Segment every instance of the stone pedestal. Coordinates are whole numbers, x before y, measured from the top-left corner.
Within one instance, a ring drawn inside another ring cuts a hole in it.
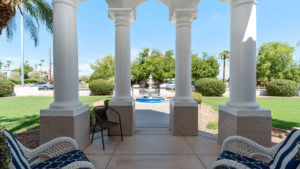
[[[194,102],[177,102],[172,99],[170,103],[170,131],[173,135],[178,136],[197,136],[198,134],[198,103]]]
[[[219,128],[218,141],[221,145],[225,139],[230,136],[237,135],[245,137],[250,139],[262,145],[269,147],[271,146],[271,137],[272,121],[271,114],[270,110],[262,109],[241,109],[231,108],[225,105],[219,105]]]
[[[119,111],[121,118],[123,133],[124,136],[130,136],[134,135],[135,123],[135,103],[132,99],[132,101],[124,102],[110,102],[109,105],[111,107],[118,111]],[[116,113],[115,113],[111,110],[108,111],[108,116],[109,120],[119,122],[119,119]],[[109,134],[112,136],[120,136],[120,127],[118,126],[119,127],[111,128]]]
[[[90,132],[90,124],[89,105],[83,105],[73,109],[44,109],[40,111],[40,144],[45,143],[55,138],[60,137],[70,137],[76,140],[78,144],[80,149],[83,150],[90,142],[89,136]]]

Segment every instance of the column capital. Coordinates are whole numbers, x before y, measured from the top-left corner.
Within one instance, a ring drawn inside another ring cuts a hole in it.
[[[127,21],[132,22],[136,20],[136,12],[135,8],[109,8],[108,12],[109,16],[109,18],[110,18],[117,22],[117,21],[122,20],[129,20]]]
[[[71,6],[77,10],[77,0],[53,0],[52,3],[53,7],[55,5],[53,4],[61,3]]]
[[[235,8],[241,6],[241,5],[250,4],[257,5],[257,1],[255,0],[231,0],[231,8]]]
[[[170,20],[175,23],[177,23],[189,21],[191,22],[192,20],[196,19],[196,14],[197,16],[198,9],[180,9],[174,8],[176,9],[170,9]]]

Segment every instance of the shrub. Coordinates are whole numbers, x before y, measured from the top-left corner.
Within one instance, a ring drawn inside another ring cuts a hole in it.
[[[296,95],[298,91],[298,86],[296,82],[289,80],[282,79],[278,79],[267,83],[266,86],[267,94],[270,96],[296,96]]]
[[[10,168],[8,166],[10,163],[12,159],[10,152],[10,149],[6,140],[6,138],[3,132],[3,130],[1,126],[0,127],[0,168],[2,169],[6,169]]]
[[[24,83],[37,83],[39,81],[36,79],[24,79]]]
[[[89,106],[90,120],[90,126],[94,126],[95,121],[95,117],[92,111],[94,107],[93,106]]]
[[[114,89],[114,87],[113,83],[103,79],[98,79],[96,80],[92,80],[89,84],[89,88],[93,96],[94,95],[111,95]]]
[[[201,93],[196,92],[192,92],[192,96],[197,103],[198,101],[198,104],[201,104],[202,102],[202,97]]]
[[[106,107],[108,107],[109,103],[112,99],[110,96],[108,99],[107,97],[104,101],[105,108]]]
[[[218,128],[218,121],[212,121],[214,122],[209,122],[206,126],[206,128],[213,130],[217,130]]]
[[[226,86],[222,81],[215,78],[204,78],[197,81],[196,80],[195,87],[196,91],[200,93],[204,96],[222,96],[222,94],[224,94],[226,90]]]
[[[14,91],[14,83],[9,80],[5,79],[0,79],[0,97],[7,96],[7,95],[11,95]]]

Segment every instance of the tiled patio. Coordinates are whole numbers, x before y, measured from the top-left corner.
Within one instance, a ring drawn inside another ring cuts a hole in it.
[[[137,127],[134,136],[128,137],[124,137],[124,142],[120,141],[120,137],[111,137],[105,136],[105,142],[106,150],[102,151],[101,135],[97,133],[93,144],[89,145],[84,151],[95,165],[97,169],[179,169],[208,169],[216,159],[220,151],[220,147],[217,143],[216,136],[201,132],[199,132],[199,136],[195,137],[171,136],[167,127],[168,123],[168,103],[156,104],[143,104],[137,103],[136,108],[136,123]]]

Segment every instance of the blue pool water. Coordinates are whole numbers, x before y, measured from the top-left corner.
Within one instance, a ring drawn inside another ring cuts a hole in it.
[[[137,103],[138,102],[147,103],[161,103],[165,101],[165,99],[161,97],[154,97],[150,98],[147,96],[143,96],[145,97],[140,97],[136,98]]]

